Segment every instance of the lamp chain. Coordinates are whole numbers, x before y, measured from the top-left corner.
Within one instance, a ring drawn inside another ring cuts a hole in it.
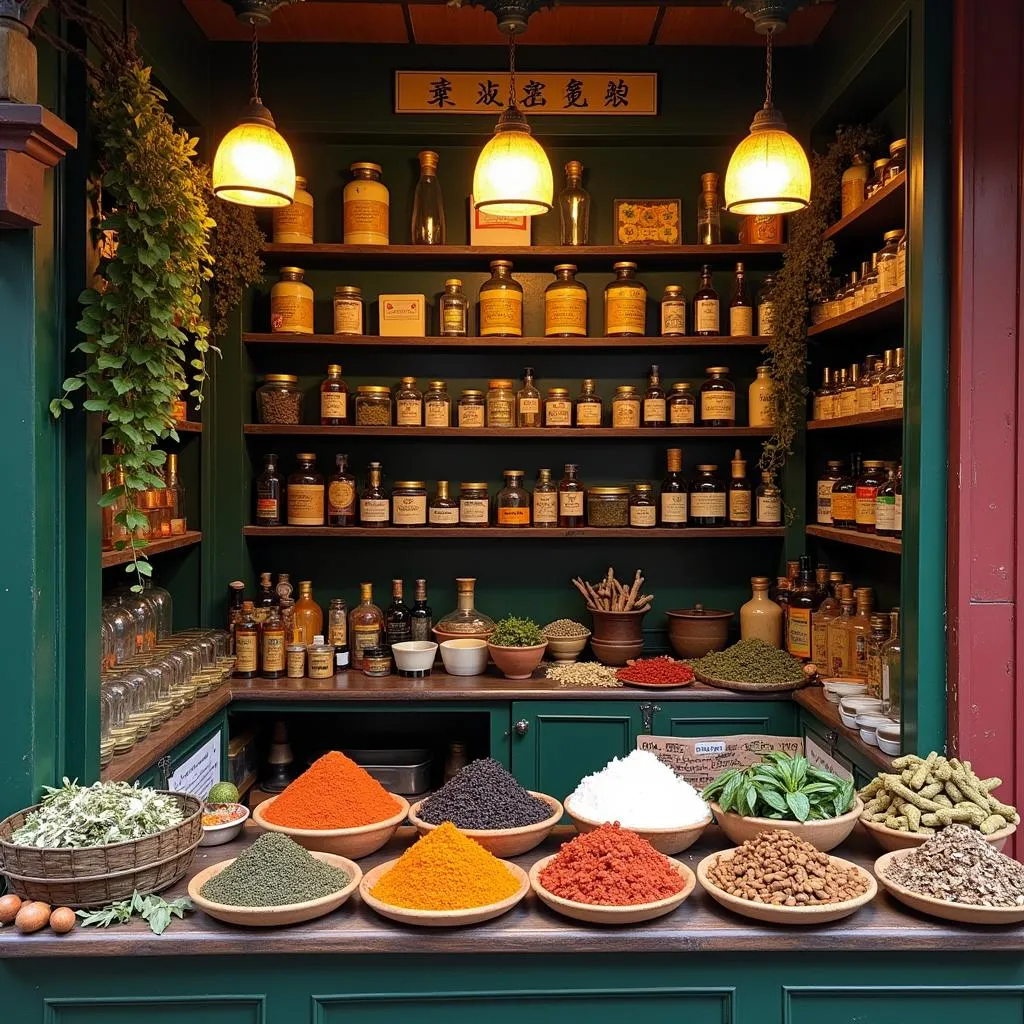
[[[261,102],[259,92],[258,42],[257,24],[254,19],[251,23],[252,30],[251,61],[252,99],[257,102]]]
[[[766,88],[765,109],[772,109],[773,68],[773,42],[774,28],[769,28],[766,39]]]
[[[508,104],[509,108],[516,108],[516,70],[515,66],[516,44],[516,37],[514,33],[510,33],[509,56],[510,71],[509,86],[509,100]]]

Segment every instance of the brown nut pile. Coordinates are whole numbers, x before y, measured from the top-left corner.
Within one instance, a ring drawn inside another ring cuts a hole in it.
[[[828,856],[785,829],[765,831],[742,845],[730,859],[718,858],[708,873],[710,881],[732,896],[752,902],[790,907],[814,906],[838,903],[857,898],[867,891],[868,883],[859,871],[840,867]]]

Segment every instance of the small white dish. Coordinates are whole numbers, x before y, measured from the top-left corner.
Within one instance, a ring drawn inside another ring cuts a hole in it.
[[[877,726],[888,724],[891,720],[880,714],[869,713],[867,714],[859,714],[856,718],[856,726],[859,730],[861,738],[864,742],[870,745],[878,746]]]
[[[842,698],[858,696],[865,694],[867,689],[866,683],[843,679],[824,679],[823,684],[826,699],[837,705]]]
[[[391,647],[397,669],[403,671],[418,672],[429,671],[433,665],[438,648],[438,644],[431,641],[407,641],[395,643]]]
[[[237,838],[250,815],[250,811],[247,806],[240,804],[235,804],[245,812],[236,819],[223,823],[209,826],[203,825],[200,846],[214,846],[226,844]]]
[[[440,645],[441,656],[445,669],[450,675],[465,676],[481,675],[485,673],[489,658],[488,644],[486,640],[471,638],[444,640]]]
[[[898,756],[901,752],[901,728],[899,722],[890,720],[886,723],[878,725],[876,732],[879,747],[883,752],[892,756]]]
[[[856,720],[858,715],[865,714],[881,714],[882,704],[880,699],[863,696],[842,697],[839,703],[839,712],[841,720],[846,727],[852,729],[858,728]]]
[[[876,733],[879,747],[883,753],[894,757],[901,755],[901,745],[900,741],[894,741],[885,739]]]

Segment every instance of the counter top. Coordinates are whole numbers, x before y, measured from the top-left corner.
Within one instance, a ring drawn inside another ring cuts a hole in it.
[[[590,926],[556,915],[530,893],[512,912],[475,927],[417,929],[380,918],[355,895],[337,911],[313,922],[279,929],[249,929],[222,924],[198,911],[174,922],[163,936],[154,936],[142,921],[108,928],[77,928],[67,936],[57,936],[48,929],[27,937],[5,928],[0,933],[0,957],[204,956],[218,954],[423,954],[593,954],[772,951],[841,951],[1020,950],[1024,944],[1024,927],[966,927],[936,920],[904,908],[880,890],[874,901],[842,921],[805,929],[766,926],[724,910],[698,886],[688,900],[672,914],[650,922],[623,928]],[[219,847],[199,848],[189,878],[211,864],[235,857],[260,830],[250,822],[237,842]],[[837,854],[869,868],[881,852],[859,828]],[[703,857],[730,844],[713,826],[696,845],[678,857],[693,869]],[[360,861],[363,871],[399,855],[413,839],[413,829],[404,827],[384,849]],[[572,828],[560,827],[542,846],[514,860],[526,869],[574,834]],[[186,894],[184,879],[164,894],[168,899]]]

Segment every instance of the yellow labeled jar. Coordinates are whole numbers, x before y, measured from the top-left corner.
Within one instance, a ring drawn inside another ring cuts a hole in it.
[[[727,379],[729,367],[708,367],[706,371],[710,376],[701,387],[701,421],[704,426],[718,427],[735,426],[736,404],[735,385]]]
[[[354,178],[343,189],[344,244],[389,245],[389,192],[381,180],[382,169],[377,163],[357,162],[349,166]]]
[[[621,385],[616,387],[616,391],[612,401],[612,428],[632,428],[640,426],[640,417],[641,401],[635,387],[631,385]]]
[[[577,267],[571,264],[561,264],[554,267],[556,280],[547,286],[544,297],[545,321],[545,336],[554,337],[585,337],[587,333],[587,317],[588,295],[586,287],[576,279]]]
[[[488,383],[488,391],[486,397],[486,426],[491,427],[513,427],[515,423],[515,397],[513,389],[513,381],[508,379],[491,379]]]
[[[689,382],[677,382],[672,385],[667,401],[669,426],[685,425],[695,425],[695,418],[696,402]]]
[[[490,263],[492,277],[481,286],[479,294],[479,328],[481,336],[520,337],[523,332],[523,287],[511,277],[512,263],[506,260],[495,260]]]
[[[425,526],[427,519],[427,489],[424,481],[396,481],[392,491],[392,525],[396,527],[410,527]]]
[[[312,244],[314,239],[314,199],[308,188],[307,178],[296,176],[294,198],[291,205],[273,208],[273,225],[272,236],[275,244]]]
[[[637,264],[632,262],[619,262],[612,265],[617,277],[606,286],[604,293],[605,321],[605,334],[610,337],[631,336],[643,336],[645,332],[647,291],[645,286],[636,279]]]
[[[567,388],[555,387],[548,389],[544,413],[544,427],[570,427],[572,423],[572,405]]]
[[[476,389],[467,389],[462,392],[458,408],[458,427],[463,428],[485,427],[485,404],[483,392]]]
[[[271,329],[273,333],[304,334],[308,335],[314,333],[314,293],[312,288],[304,282],[304,270],[297,267],[281,267],[280,278],[272,287],[270,300],[271,316]]]
[[[451,398],[447,390],[446,381],[429,381],[429,387],[423,398],[424,416],[425,426],[447,428],[451,426]]]

